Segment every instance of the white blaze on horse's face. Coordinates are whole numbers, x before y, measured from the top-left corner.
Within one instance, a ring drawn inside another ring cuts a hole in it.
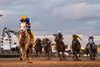
[[[20,31],[26,31],[27,30],[26,23],[21,23],[20,26]]]
[[[93,43],[93,39],[89,39],[89,42],[92,43]]]

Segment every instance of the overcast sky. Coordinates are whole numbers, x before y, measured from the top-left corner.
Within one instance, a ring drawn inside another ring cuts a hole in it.
[[[100,25],[100,0],[0,0],[0,14],[4,14],[2,15],[4,16],[0,17],[0,26],[1,28],[6,27],[14,29],[19,29],[19,28],[18,24],[19,26],[20,18],[23,15],[29,16],[27,17],[31,18],[31,28],[35,33],[35,35],[51,35],[59,30],[64,34],[66,35],[70,35],[74,33],[78,34],[89,35],[100,35],[100,29],[99,31]]]

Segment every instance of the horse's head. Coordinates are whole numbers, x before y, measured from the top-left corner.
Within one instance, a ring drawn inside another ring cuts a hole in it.
[[[37,38],[35,42],[37,43],[41,43],[41,39],[39,38]]]
[[[21,22],[23,23],[20,23],[20,33],[19,33],[23,39],[24,38],[27,36],[27,26],[25,22]]]
[[[43,46],[44,45],[51,44],[52,41],[50,39],[46,38],[45,37],[42,41]]]
[[[23,32],[27,30],[27,26],[25,22],[21,22],[23,23],[20,23],[20,31]]]
[[[55,35],[55,37],[54,41],[58,42],[59,40],[59,38],[57,34],[53,34],[54,37]]]
[[[89,43],[93,43],[94,42],[92,38],[90,40],[89,38]]]

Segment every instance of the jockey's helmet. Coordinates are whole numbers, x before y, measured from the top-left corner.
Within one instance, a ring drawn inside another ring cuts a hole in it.
[[[61,33],[60,29],[59,31],[58,29],[58,33]]]
[[[95,38],[91,35],[90,34],[89,39],[93,39]]]
[[[24,16],[20,16],[22,17],[20,18],[25,20],[27,17],[23,15]]]
[[[72,37],[75,38],[76,37],[77,39],[77,35],[75,34],[74,33]]]

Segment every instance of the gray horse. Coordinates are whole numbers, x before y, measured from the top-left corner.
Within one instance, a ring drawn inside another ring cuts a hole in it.
[[[93,39],[93,37],[90,37],[89,42],[87,44],[85,50],[86,48],[86,54],[88,55],[89,53],[90,59],[91,60],[95,60],[96,55],[97,51],[97,47],[94,42]]]
[[[20,30],[18,38],[19,48],[20,46],[20,52],[21,60],[25,60],[30,59],[31,61],[32,56],[32,52],[34,40],[31,40],[29,33],[28,34],[27,29],[26,22],[25,24],[24,22],[20,24]]]

